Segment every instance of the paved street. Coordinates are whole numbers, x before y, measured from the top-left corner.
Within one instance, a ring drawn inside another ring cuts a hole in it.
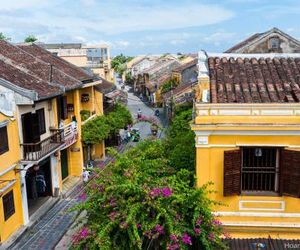
[[[128,108],[132,114],[135,119],[137,118],[137,113],[139,108],[141,109],[142,115],[149,117],[155,117],[154,112],[156,108],[153,108],[149,106],[145,103],[137,96],[132,92],[130,87],[126,85],[125,90],[128,94],[128,105],[127,103]],[[150,124],[145,122],[141,122],[134,125],[134,128],[138,128],[140,131],[141,135],[141,139],[144,139],[150,136],[151,136]],[[163,127],[165,123],[163,121],[163,110],[164,109],[160,108],[160,115],[157,119],[161,127]],[[159,137],[163,137],[164,133],[160,130],[158,134]],[[117,80],[116,83],[115,83],[120,90],[120,86]]]

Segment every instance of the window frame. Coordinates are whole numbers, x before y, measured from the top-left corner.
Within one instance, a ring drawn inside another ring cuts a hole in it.
[[[270,37],[269,40],[269,49],[273,50],[277,50],[280,49],[280,41],[279,37]],[[273,46],[274,43],[272,42],[276,42],[276,45],[277,46]]]
[[[280,187],[280,148],[278,147],[267,147],[253,146],[251,147],[240,147],[241,153],[241,162],[240,181],[240,193],[241,195],[252,196],[281,196]],[[274,190],[269,191],[267,190],[243,190],[243,175],[244,153],[244,149],[250,149],[248,148],[272,149],[276,149],[276,157],[275,155],[276,161],[276,165],[274,169],[275,176],[274,177]]]
[[[6,221],[15,214],[16,211],[15,208],[14,194],[13,190],[12,190],[8,192],[2,197],[3,209],[4,221]]]
[[[0,128],[0,137],[1,139],[3,135],[4,140],[0,139],[4,142],[4,145],[1,145],[0,143],[0,155],[1,155],[9,151],[9,145],[8,136],[8,132],[7,125],[3,126],[0,127]],[[3,133],[5,134],[1,134],[1,133]],[[3,129],[3,132],[2,131]]]

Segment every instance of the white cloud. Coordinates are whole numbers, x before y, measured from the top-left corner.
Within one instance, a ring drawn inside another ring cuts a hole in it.
[[[13,23],[12,27],[24,28],[24,24],[30,24],[31,28],[42,25],[47,27],[55,33],[58,28],[62,34],[72,36],[81,36],[85,37],[90,32],[94,32],[111,35],[129,32],[157,30],[158,31],[163,30],[202,26],[218,23],[231,18],[234,14],[230,11],[217,5],[199,4],[195,3],[184,6],[172,5],[165,6],[159,5],[126,5],[122,0],[96,2],[93,0],[81,0],[81,3],[89,4],[93,4],[93,8],[86,12],[78,10],[78,6],[72,11],[73,5],[68,6],[69,10],[61,11],[65,6],[57,6],[57,2],[50,8],[38,9],[38,11],[31,10],[33,14],[28,16],[20,15],[0,16],[0,23],[10,26]],[[11,8],[16,8],[21,6],[26,7],[30,10],[29,6],[35,4],[38,0],[23,1],[28,5],[22,4],[22,0],[17,0],[18,4],[8,4],[4,5],[4,9]]]
[[[207,36],[203,37],[202,41],[205,43],[210,43],[214,45],[215,46],[219,46],[225,43],[231,42],[233,38],[234,38],[236,34],[234,33],[227,32],[223,31],[220,31],[213,33]]]
[[[111,44],[112,48],[118,49],[122,49],[126,48],[131,45],[129,41],[121,40],[119,41],[117,41]]]

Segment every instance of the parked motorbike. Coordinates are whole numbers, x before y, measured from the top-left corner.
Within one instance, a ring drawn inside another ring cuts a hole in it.
[[[151,128],[151,131],[152,135],[156,136],[158,131],[158,126],[156,124],[152,124],[150,130]]]

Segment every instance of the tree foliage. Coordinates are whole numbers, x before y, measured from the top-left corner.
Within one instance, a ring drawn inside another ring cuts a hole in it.
[[[117,103],[114,108],[114,111],[110,112],[107,116],[99,116],[89,121],[82,126],[82,141],[86,144],[95,144],[99,143],[103,140],[108,138],[110,135],[115,134],[118,130],[122,128],[126,125],[132,123],[132,117],[130,113],[126,107],[122,105]]]
[[[173,79],[168,79],[170,80],[166,80],[162,85],[161,89],[161,93],[165,93],[169,91],[177,86],[177,82]]]
[[[6,36],[1,32],[0,33],[0,40],[9,41],[12,39]]]
[[[34,35],[30,35],[28,36],[24,39],[25,44],[26,43],[32,43],[38,40]]]
[[[122,54],[118,55],[112,59],[111,64],[112,68],[120,75],[121,75],[125,72],[126,68],[126,63],[133,59],[133,57],[126,56],[121,53]]]
[[[120,155],[116,153],[116,161],[102,170],[96,170],[95,176],[86,188],[87,199],[77,207],[78,211],[87,211],[87,223],[73,238],[73,249],[96,249],[107,250],[148,249],[220,249],[225,248],[219,236],[223,233],[221,223],[211,214],[211,206],[215,203],[207,198],[207,187],[195,188],[190,185],[194,182],[192,173],[185,169],[175,172],[168,159],[164,144],[158,141],[146,141]]]
[[[166,149],[168,153],[170,161],[170,165],[177,170],[182,168],[187,169],[193,172],[195,171],[195,136],[194,132],[190,129],[190,122],[192,119],[192,108],[189,106],[180,106],[175,109],[175,115],[169,128],[168,127],[166,142]]]

